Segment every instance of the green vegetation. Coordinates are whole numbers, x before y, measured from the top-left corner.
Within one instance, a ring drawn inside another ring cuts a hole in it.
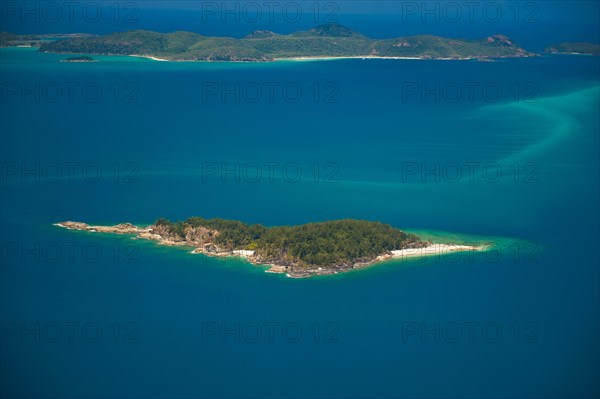
[[[45,43],[53,42],[59,40],[79,38],[93,37],[96,35],[86,34],[51,34],[29,35],[18,35],[6,32],[0,32],[0,47],[23,46],[41,47]]]
[[[91,57],[87,56],[77,56],[75,57],[70,57],[63,60],[61,61],[64,62],[90,62],[97,61]]]
[[[283,227],[275,227],[267,230],[257,242],[257,253],[264,258],[271,260],[283,259],[308,265],[325,266],[343,264],[352,264],[358,261],[367,262],[388,251],[395,250],[419,243],[418,237],[401,231],[381,223],[353,220],[342,220],[319,223],[313,223],[299,226]]]
[[[266,227],[258,224],[250,225],[238,221],[219,219],[204,219],[197,216],[182,222],[171,222],[163,218],[156,221],[155,225],[166,229],[169,234],[186,240],[198,227],[215,231],[213,243],[228,250],[246,249],[255,251],[256,255],[265,262],[306,267],[333,267],[343,265],[352,265],[358,262],[368,262],[389,251],[405,248],[421,247],[425,245],[418,237],[382,223],[356,220],[341,220],[293,226]]]
[[[257,224],[253,225],[249,225],[239,221],[220,219],[221,218],[210,219],[206,219],[199,217],[191,217],[183,223],[193,227],[204,227],[211,230],[217,230],[220,234],[215,238],[215,243],[229,249],[244,249],[251,244],[257,241],[266,231],[266,227]]]
[[[507,37],[503,35],[496,35],[480,40],[462,40],[452,39],[428,35],[421,35],[403,38],[376,41],[373,46],[378,55],[407,57],[442,58],[492,58],[515,57],[531,56],[534,54],[529,53],[515,44]]]
[[[19,36],[17,35],[6,32],[0,32],[0,47],[7,47],[11,45],[17,40],[19,39]]]
[[[600,56],[600,44],[596,44],[583,42],[566,42],[551,46],[545,49],[545,52],[549,53],[558,54],[576,54],[589,55]]]
[[[192,33],[184,32],[177,32],[166,34],[140,30],[112,34],[107,36],[89,37],[85,37],[62,40],[46,43],[41,46],[41,51],[72,53],[123,55],[141,54],[140,55],[152,54],[156,55],[161,54],[177,54],[185,51],[190,47],[204,38],[204,36]]]
[[[60,53],[77,53],[119,55],[146,55],[175,60],[242,61],[267,61],[279,58],[321,56],[362,56],[440,58],[486,58],[521,57],[533,55],[512,42],[505,36],[497,35],[481,40],[451,39],[427,35],[381,40],[370,39],[360,33],[336,24],[326,24],[307,31],[296,32],[288,35],[280,35],[270,31],[258,30],[242,39],[223,37],[210,37],[188,32],[160,33],[141,30],[116,33],[105,36],[77,37],[41,44],[41,51]]]

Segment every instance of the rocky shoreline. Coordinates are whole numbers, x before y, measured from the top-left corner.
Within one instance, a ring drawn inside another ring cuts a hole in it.
[[[72,230],[85,231],[95,233],[102,233],[126,235],[135,235],[134,239],[142,239],[154,241],[161,245],[176,247],[189,247],[194,248],[190,254],[201,254],[213,257],[240,257],[255,265],[268,266],[268,273],[286,274],[289,278],[303,278],[322,275],[336,274],[370,266],[386,260],[435,255],[443,255],[451,252],[474,251],[484,251],[489,247],[485,245],[478,246],[443,244],[429,242],[425,245],[392,251],[380,255],[372,259],[361,259],[351,264],[340,264],[325,268],[321,267],[306,268],[282,259],[275,260],[271,259],[263,259],[252,250],[235,249],[231,250],[222,248],[214,243],[214,239],[219,235],[218,231],[200,227],[195,229],[191,234],[187,234],[185,239],[173,236],[164,226],[152,225],[145,227],[139,227],[129,223],[123,223],[112,226],[96,226],[78,222],[67,221],[54,224],[56,226]]]

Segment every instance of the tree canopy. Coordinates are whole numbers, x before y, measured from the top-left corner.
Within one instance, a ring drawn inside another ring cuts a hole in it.
[[[195,228],[202,227],[219,232],[215,235],[214,243],[228,250],[250,249],[256,251],[256,255],[267,261],[289,262],[299,265],[328,267],[333,265],[350,264],[360,261],[368,261],[388,251],[423,245],[418,236],[402,231],[384,223],[350,219],[291,226],[266,227],[259,224],[250,225],[239,221],[220,219],[206,219],[199,217],[193,217],[182,222],[173,222],[163,218],[155,221],[155,226],[166,226],[171,234],[184,238]]]

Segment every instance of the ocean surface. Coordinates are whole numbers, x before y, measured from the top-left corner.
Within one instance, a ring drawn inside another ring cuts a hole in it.
[[[264,64],[170,63],[130,57],[97,57],[95,63],[60,63],[64,55],[42,54],[30,48],[0,49],[2,87],[0,130],[1,183],[0,362],[2,397],[224,397],[363,398],[438,397],[597,397],[600,393],[599,216],[599,151],[600,58],[581,56],[548,56],[492,62],[392,60],[285,61]],[[213,259],[124,237],[67,231],[52,224],[70,219],[99,225],[126,222],[149,225],[161,216],[177,221],[195,215],[274,225],[352,218],[380,221],[448,242],[485,241],[499,244],[495,253],[394,261],[349,274],[294,280],[235,259]]]

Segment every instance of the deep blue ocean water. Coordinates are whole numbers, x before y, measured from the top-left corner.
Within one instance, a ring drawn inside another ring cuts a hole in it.
[[[64,56],[14,48],[0,50],[2,82],[0,153],[2,163],[0,308],[2,320],[1,397],[597,397],[599,393],[599,183],[598,154],[599,58],[579,56],[551,56],[493,62],[384,60],[349,60],[255,64],[167,63],[123,57],[97,57],[98,63],[59,63]],[[51,225],[66,219],[98,224],[125,222],[149,224],[160,216],[176,220],[195,215],[229,218],[270,225],[293,224],[343,218],[366,218],[459,241],[482,239],[503,244],[496,257],[477,255],[393,262],[345,275],[297,280],[267,273],[242,261],[212,259],[123,237],[70,232]]]

